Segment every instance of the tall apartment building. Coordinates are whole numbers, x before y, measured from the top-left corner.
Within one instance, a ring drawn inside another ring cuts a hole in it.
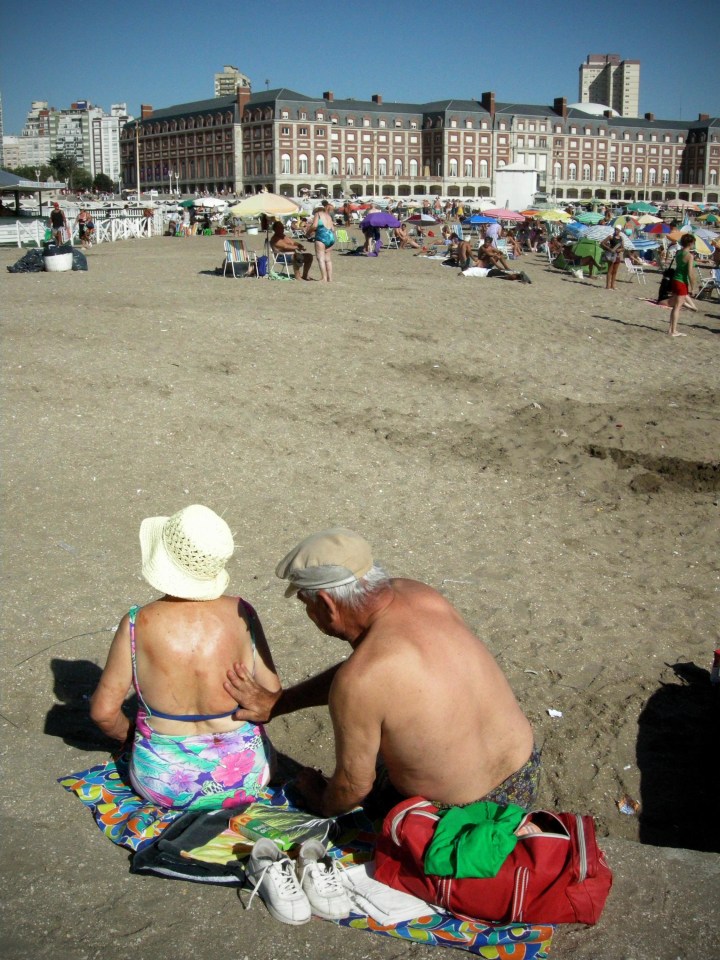
[[[131,118],[128,113],[126,103],[112,104],[109,116],[103,113],[99,116],[94,116],[91,121],[91,165],[90,171],[94,177],[101,172],[114,181],[118,181],[121,175],[120,152],[120,131]]]
[[[202,191],[251,193],[264,189],[291,196],[434,196],[472,198],[497,195],[497,171],[514,163],[537,170],[538,187],[561,200],[689,200],[717,203],[720,172],[720,119],[701,114],[696,122],[613,116],[610,111],[592,113],[568,106],[565,98],[556,98],[552,105],[502,103],[489,91],[479,101],[454,99],[422,104],[385,103],[378,93],[369,100],[336,99],[330,90],[317,98],[283,88],[254,94],[242,87],[236,95],[156,109],[145,107],[140,120],[126,125],[121,135],[123,183],[136,184],[138,155],[140,189],[168,191],[171,180],[186,194]]]
[[[234,96],[239,88],[246,88],[251,89],[251,83],[250,79],[239,71],[238,68],[230,65],[225,65],[222,72],[214,74],[214,97]]]
[[[639,115],[640,60],[621,60],[618,54],[590,54],[579,68],[579,102],[601,104],[616,111],[620,116],[635,117]]]

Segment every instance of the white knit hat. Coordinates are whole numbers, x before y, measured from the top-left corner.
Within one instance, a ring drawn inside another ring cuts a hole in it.
[[[229,579],[225,566],[234,551],[233,536],[226,522],[209,508],[197,504],[186,507],[170,517],[153,517],[142,520],[139,534],[142,558],[142,575],[151,586],[167,595],[190,600],[209,600],[218,598],[226,589]]]

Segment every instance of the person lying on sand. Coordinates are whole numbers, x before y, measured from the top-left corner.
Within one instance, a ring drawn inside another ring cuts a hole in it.
[[[532,282],[528,275],[523,271],[518,271],[504,270],[496,267],[488,268],[475,265],[460,271],[459,276],[471,278],[497,278],[505,280],[521,282],[527,284],[531,284]]]
[[[534,745],[532,729],[493,655],[446,599],[429,586],[414,580],[391,577],[374,562],[370,546],[359,534],[341,527],[310,535],[289,552],[276,567],[276,576],[290,582],[285,595],[296,597],[320,632],[348,643],[352,651],[346,660],[295,686],[277,692],[253,678],[246,664],[239,662],[228,672],[224,690],[240,703],[236,719],[259,723],[310,706],[328,705],[335,735],[336,767],[330,777],[305,767],[294,782],[307,808],[324,816],[341,814],[364,802],[379,815],[404,797],[420,795],[446,807],[486,800],[532,809],[537,794],[541,755]]]

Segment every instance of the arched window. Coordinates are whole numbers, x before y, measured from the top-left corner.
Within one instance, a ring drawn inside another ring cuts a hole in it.
[[[399,177],[403,175],[403,160],[397,157],[394,161],[394,176]]]
[[[639,185],[643,183],[643,170],[639,167],[635,167],[635,183]]]
[[[338,156],[332,156],[330,162],[330,174],[333,176],[338,176],[340,172],[340,164]]]
[[[654,185],[657,181],[657,172],[655,168],[649,168],[649,184]]]
[[[553,167],[553,171],[555,179],[562,179],[562,164],[558,161],[556,161]]]
[[[601,181],[605,181],[605,166],[602,164],[598,164],[597,169],[597,180]]]
[[[718,179],[718,171],[715,169],[711,169],[709,172],[708,184],[712,186],[716,186]]]
[[[262,176],[263,170],[262,160],[262,156],[258,154],[255,158],[255,176]]]
[[[577,179],[577,167],[575,163],[570,163],[568,169],[568,180],[573,181]]]
[[[281,174],[290,174],[290,156],[287,154],[283,154],[281,157]]]
[[[465,178],[473,178],[473,161],[470,159],[466,159],[464,163],[464,174]]]
[[[308,174],[308,160],[307,155],[303,154],[298,155],[298,174]]]
[[[456,158],[451,158],[449,161],[449,176],[453,177],[457,177],[458,173],[458,162]]]
[[[273,176],[273,156],[271,152],[267,152],[265,155],[265,174],[269,176]]]
[[[608,175],[609,182],[613,183],[616,182],[616,168],[612,164],[609,168],[609,177]]]
[[[589,181],[591,178],[591,169],[589,164],[583,164],[583,181]]]
[[[482,159],[479,163],[479,178],[488,178],[488,164],[487,160]]]
[[[630,178],[630,173],[629,168],[623,166],[621,173],[621,177],[622,183],[628,183]]]
[[[362,157],[362,176],[371,176],[371,161],[369,157]]]
[[[378,161],[378,176],[383,177],[387,177],[387,160],[384,158],[380,158]]]
[[[418,173],[418,161],[415,159],[411,159],[409,162],[409,177],[417,177]]]
[[[317,155],[315,163],[315,170],[317,175],[325,175],[325,155]]]
[[[349,156],[346,160],[346,171],[347,175],[354,176],[356,172],[356,163],[355,158]]]
[[[667,168],[663,168],[662,173],[662,185],[668,185],[670,181],[670,173]]]

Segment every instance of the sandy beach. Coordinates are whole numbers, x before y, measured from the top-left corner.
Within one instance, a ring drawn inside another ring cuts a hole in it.
[[[617,881],[599,926],[557,930],[552,957],[643,960],[711,955],[720,942],[716,751],[720,706],[707,678],[718,638],[720,455],[718,400],[719,301],[703,301],[680,321],[684,338],[667,337],[669,310],[653,305],[660,274],[639,285],[622,267],[617,291],[557,271],[532,253],[519,260],[533,285],[458,277],[457,271],[404,251],[385,251],[376,259],[334,255],[334,284],[223,279],[214,274],[223,257],[220,236],[125,241],[91,248],[88,272],[11,275],[5,271],[23,252],[2,248],[4,569],[3,772],[4,958],[101,958],[187,956],[390,958],[408,955],[413,945],[317,922],[295,929],[280,927],[259,903],[246,915],[233,892],[128,875],[128,853],[104,840],[84,807],[54,780],[101,761],[108,752],[87,718],[87,704],[121,615],[154,596],[140,576],[137,531],[142,518],[203,502],[227,518],[239,547],[229,567],[231,590],[249,599],[261,615],[283,683],[297,682],[348,653],[344,644],[321,636],[273,576],[276,561],[304,535],[337,524],[361,531],[389,573],[423,579],[447,595],[501,663],[543,748],[542,806],[594,814]],[[301,761],[332,770],[334,741],[326,710],[311,710],[273,722],[268,730],[277,746]],[[625,794],[640,804],[641,817],[621,813],[617,804]]]

